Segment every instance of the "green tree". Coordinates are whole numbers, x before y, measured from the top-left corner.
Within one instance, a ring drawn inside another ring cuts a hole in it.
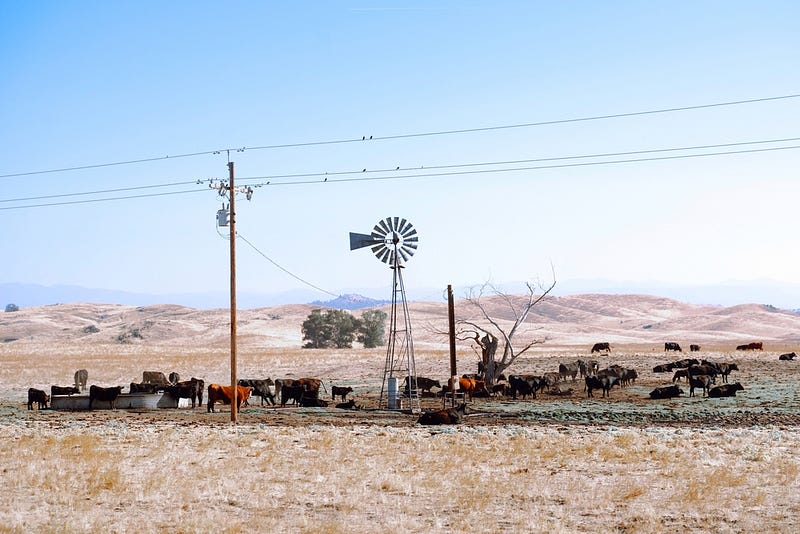
[[[324,317],[320,309],[314,309],[303,323],[302,326],[303,341],[309,341],[302,346],[305,348],[326,348],[331,338],[331,330]]]
[[[362,313],[361,320],[361,328],[358,335],[357,341],[363,344],[364,348],[374,348],[382,346],[385,344],[384,336],[387,314],[381,310],[375,309],[373,310],[367,310]]]
[[[361,329],[361,321],[346,311],[333,309],[323,312],[319,309],[315,309],[302,324],[303,341],[308,341],[302,347],[307,348],[351,348],[357,334]]]

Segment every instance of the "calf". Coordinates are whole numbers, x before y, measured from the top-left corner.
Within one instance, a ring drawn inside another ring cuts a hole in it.
[[[791,361],[796,357],[796,353],[794,352],[790,352],[792,353],[786,353],[779,356],[779,360],[784,361]]]
[[[672,386],[658,387],[651,391],[649,395],[651,399],[667,399],[677,397],[685,392],[677,385]]]
[[[109,402],[111,409],[115,409],[115,401],[120,394],[124,386],[101,387],[96,385],[91,385],[89,391],[89,409],[91,410],[95,400]]]
[[[71,386],[64,387],[53,385],[51,387],[51,396],[53,396],[79,394],[80,391],[77,387]]]
[[[45,391],[33,388],[29,388],[28,393],[28,401],[27,406],[28,410],[33,410],[33,404],[36,403],[39,410],[47,408],[47,404],[50,399],[50,397]]]
[[[462,403],[457,408],[444,409],[436,411],[422,413],[417,420],[417,424],[426,425],[459,424],[464,416],[466,409],[466,403]]]
[[[353,388],[348,386],[347,387],[335,386],[332,385],[332,390],[331,388],[332,397],[335,402],[337,396],[341,397],[342,402],[345,402],[347,395],[353,392]]]
[[[690,397],[696,396],[694,394],[695,388],[701,388],[703,391],[703,396],[707,396],[710,385],[714,383],[714,377],[710,375],[689,375],[690,391]]]
[[[740,391],[744,390],[743,386],[739,382],[732,384],[725,384],[711,388],[709,391],[708,396],[714,398],[736,396],[736,391]]]
[[[169,383],[174,385],[180,382],[180,376],[176,371],[175,373],[174,371],[169,374],[168,379]]]
[[[214,405],[217,401],[230,405],[232,400],[233,394],[232,386],[225,386],[217,384],[210,384],[208,387],[208,393],[207,412],[215,413]],[[242,404],[250,397],[252,391],[251,387],[240,386],[236,385],[236,391],[237,409],[241,409]]]
[[[718,363],[717,366],[719,373],[722,377],[723,384],[728,382],[728,376],[730,372],[735,370],[738,371],[738,365],[735,363]]]
[[[700,351],[701,348],[700,345],[694,344],[690,344],[690,350],[691,352],[695,352]]]

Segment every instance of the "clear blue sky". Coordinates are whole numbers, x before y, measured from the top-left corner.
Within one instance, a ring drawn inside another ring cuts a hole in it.
[[[222,199],[197,179],[227,177],[227,152],[65,172],[8,176],[13,174],[247,147],[231,154],[239,185],[259,185],[251,201],[238,197],[237,229],[251,244],[295,275],[336,294],[355,288],[389,288],[390,272],[366,250],[349,251],[348,231],[368,232],[381,217],[402,216],[418,228],[421,246],[404,273],[407,287],[436,287],[551,278],[551,264],[558,280],[595,279],[693,284],[764,278],[800,284],[798,224],[800,150],[487,173],[474,170],[594,162],[598,159],[448,169],[450,176],[403,176],[434,173],[428,167],[665,149],[800,137],[800,98],[639,116],[454,134],[270,149],[256,147],[514,125],[800,94],[800,5],[796,2],[404,2],[360,1],[314,2],[5,2],[0,5],[0,176],[0,221],[3,238],[2,282],[73,285],[151,293],[221,291],[228,287],[228,243],[218,235],[213,219]],[[240,290],[270,293],[305,287],[239,240],[237,260]],[[605,158],[612,160],[800,145],[800,140],[759,145]],[[113,201],[14,209],[20,206],[178,191],[187,193]],[[368,170],[345,177],[397,179],[338,182],[316,174]],[[52,196],[174,183],[181,185],[85,196]],[[291,184],[290,174],[312,174],[305,184]]]

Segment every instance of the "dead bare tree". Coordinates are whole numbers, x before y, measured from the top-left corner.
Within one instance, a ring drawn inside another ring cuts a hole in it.
[[[536,345],[546,342],[547,337],[529,339],[517,344],[517,336],[523,332],[525,322],[533,308],[544,300],[555,287],[555,275],[548,286],[526,282],[527,296],[511,295],[501,291],[488,282],[475,289],[469,289],[465,301],[476,309],[480,317],[474,320],[462,319],[457,321],[457,338],[462,341],[470,341],[474,344],[473,348],[480,357],[478,369],[484,376],[487,386],[493,385],[496,377],[512,365],[517,358]],[[503,311],[509,314],[510,327],[503,326],[497,312],[491,312],[487,304],[489,297],[487,293],[499,298],[503,305]],[[502,341],[502,357],[497,360],[497,351]]]

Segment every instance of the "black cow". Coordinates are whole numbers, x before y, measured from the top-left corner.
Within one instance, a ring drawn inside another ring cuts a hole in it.
[[[736,391],[740,391],[744,390],[743,386],[739,382],[732,384],[725,384],[711,388],[708,393],[708,397],[718,398],[723,397],[736,396]]]
[[[779,360],[784,361],[789,361],[793,360],[796,356],[796,352],[792,352],[790,353],[786,353],[779,356]]]
[[[416,381],[416,389],[417,389],[423,392],[428,392],[434,387],[440,388],[442,387],[439,381],[425,377],[416,376],[414,380]],[[403,386],[402,386],[406,396],[409,396],[409,389],[408,382],[409,378],[407,375],[404,380]]]
[[[109,402],[111,409],[115,409],[115,401],[120,394],[124,386],[101,387],[96,385],[91,385],[89,391],[89,407],[90,411],[95,400]]]
[[[707,395],[709,389],[714,382],[714,377],[710,375],[690,375],[689,378],[690,388],[690,392],[689,396],[691,397],[695,396],[694,393],[695,388],[701,388],[703,391],[703,396]]]
[[[675,367],[676,366],[672,363],[669,363],[665,364],[661,364],[654,366],[653,371],[655,373],[660,373],[671,372]]]
[[[74,377],[74,383],[75,387],[79,389],[79,392],[85,390],[88,379],[88,371],[85,369],[80,369],[75,372]]]
[[[610,388],[619,383],[619,377],[608,374],[602,376],[590,375],[585,378],[586,389],[588,393],[588,397],[593,397],[593,389],[602,389],[602,397],[610,396]]]
[[[721,375],[724,383],[728,383],[728,376],[731,371],[739,371],[737,363],[722,363],[718,363],[717,366],[719,374]]]
[[[694,344],[690,344],[690,350],[691,352],[695,352],[700,351],[701,348],[700,345]]]
[[[28,401],[27,406],[28,410],[33,410],[33,404],[36,403],[39,410],[47,408],[47,404],[50,399],[50,397],[45,391],[33,388],[29,388],[28,393]]]
[[[299,384],[291,384],[284,382],[281,391],[281,407],[285,407],[286,403],[291,400],[295,403],[299,403],[303,397],[305,390],[303,386]]]
[[[263,407],[265,398],[267,399],[268,404],[275,405],[274,381],[270,378],[265,379],[238,379],[237,384],[241,386],[251,387],[252,391],[251,395],[258,395],[261,399],[261,404]]]
[[[610,352],[611,350],[610,344],[607,342],[600,342],[594,344],[591,350],[591,353],[606,351],[604,352]]]
[[[201,406],[203,402],[204,380],[192,377],[190,380],[181,382],[165,387],[165,392],[177,400],[184,398],[191,399],[192,407]]]
[[[541,376],[529,375],[509,375],[509,388],[512,395],[513,399],[517,399],[517,393],[521,394],[523,399],[528,395],[532,395],[532,398],[536,398],[536,392],[543,389],[547,386],[546,382]]]
[[[664,351],[677,351],[682,352],[682,350],[679,344],[675,342],[665,342],[664,347]]]
[[[150,383],[139,383],[131,382],[129,387],[130,389],[130,393],[134,393],[155,394],[159,390],[163,390],[165,387],[158,384]]]
[[[300,397],[299,406],[302,407],[328,407],[328,401],[319,398],[315,396],[308,396],[304,395]]]
[[[176,371],[175,373],[174,371],[169,374],[168,379],[169,383],[174,385],[180,382],[180,376]]]
[[[80,390],[76,387],[72,386],[67,386],[65,387],[53,385],[51,387],[51,397],[65,395],[79,394]]]
[[[576,362],[572,363],[559,363],[559,372],[562,381],[566,381],[567,376],[571,376],[573,383],[576,379],[577,375],[579,371],[579,364]]]
[[[342,401],[346,401],[347,395],[353,392],[353,388],[348,386],[346,387],[332,385],[331,391],[333,400],[335,401],[337,396],[340,396]]]
[[[436,411],[426,412],[422,413],[417,420],[417,424],[426,425],[460,424],[465,413],[466,409],[466,403],[462,403],[457,408],[444,409]]]
[[[649,395],[651,399],[667,399],[677,397],[685,392],[677,385],[672,386],[658,387],[651,391]]]

